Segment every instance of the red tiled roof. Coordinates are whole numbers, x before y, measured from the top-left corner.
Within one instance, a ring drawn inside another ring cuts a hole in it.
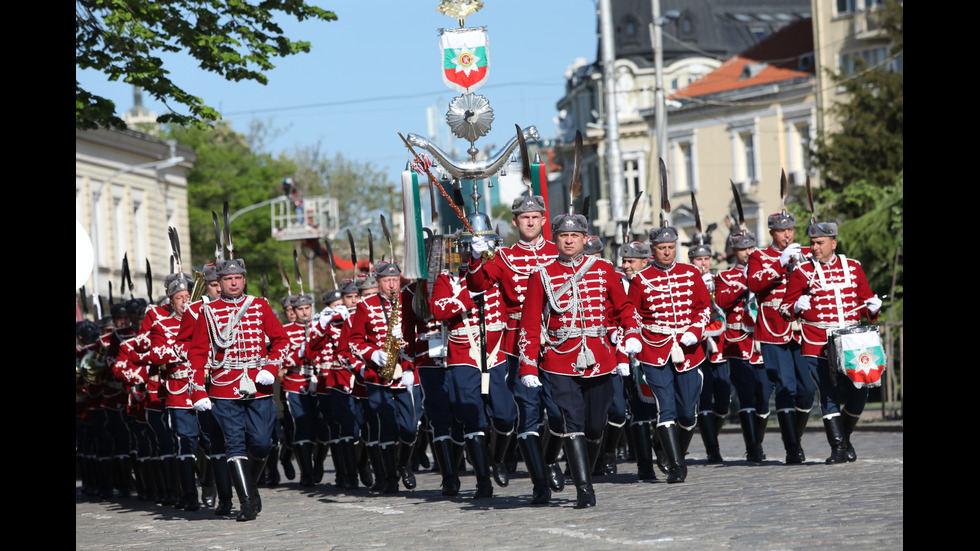
[[[759,63],[754,60],[736,55],[724,62],[722,66],[686,87],[675,92],[671,97],[675,98],[694,97],[778,82],[811,76],[812,72],[799,71],[780,68],[772,65],[767,65],[760,71],[750,78],[743,78],[743,72],[746,66]]]

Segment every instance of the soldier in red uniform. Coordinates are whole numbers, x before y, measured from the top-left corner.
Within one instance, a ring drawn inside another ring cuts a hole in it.
[[[477,476],[477,490],[473,498],[491,497],[494,491],[489,477],[491,468],[498,485],[506,486],[509,482],[503,460],[517,421],[517,410],[506,380],[506,358],[502,349],[503,331],[506,324],[499,288],[494,285],[482,294],[467,290],[462,274],[456,275],[443,271],[437,278],[433,288],[431,309],[434,320],[445,320],[448,339],[447,369],[453,389],[452,398],[452,409],[456,417],[462,421],[466,445]],[[481,394],[480,306],[483,308],[486,331],[486,363],[489,379],[486,400]],[[546,479],[542,476],[534,481],[536,498],[544,489],[550,494]],[[493,432],[489,453],[484,431],[488,413]],[[487,464],[488,456],[492,467]]]
[[[698,426],[706,451],[707,463],[719,463],[723,461],[718,441],[721,428],[728,414],[731,401],[731,385],[729,365],[723,354],[724,314],[712,300],[712,317],[705,329],[705,342],[708,361],[699,367],[703,377],[702,388],[698,404]],[[710,246],[699,239],[688,251],[689,260],[700,272],[706,287],[713,298],[715,290],[715,282],[710,270],[713,256]]]
[[[785,210],[769,216],[768,225],[772,239],[770,247],[754,251],[749,258],[747,281],[749,289],[757,295],[759,303],[759,315],[754,337],[760,344],[767,374],[775,386],[775,405],[788,465],[801,463],[806,460],[801,441],[813,402],[816,388],[813,375],[800,354],[800,336],[794,324],[784,319],[778,311],[790,275],[810,251],[793,242],[795,231],[795,217]]]
[[[197,323],[188,354],[193,377],[192,398],[196,411],[212,410],[225,438],[229,468],[241,505],[237,521],[254,520],[262,507],[256,485],[272,446],[272,434],[276,411],[271,392],[289,340],[266,299],[245,295],[245,262],[240,258],[226,261],[216,270],[222,295],[201,308],[201,321]],[[207,371],[211,373],[211,383],[206,392],[204,385]]]
[[[625,354],[638,353],[640,349],[634,313],[611,262],[582,254],[589,235],[585,216],[568,214],[555,217],[552,226],[560,254],[555,260],[540,265],[530,279],[519,329],[518,345],[521,383],[528,388],[542,387],[555,405],[555,416],[549,419],[551,430],[561,435],[577,493],[576,508],[595,506],[595,495],[591,481],[592,470],[599,453],[601,440],[613,391],[612,377],[618,368],[614,349],[607,340],[607,306],[612,308],[611,316],[621,328]]]
[[[837,246],[837,224],[812,222],[806,231],[811,241],[812,259],[804,263],[790,276],[786,292],[779,310],[786,319],[799,318],[802,322],[803,333],[802,354],[817,374],[824,426],[832,453],[826,460],[827,465],[856,460],[856,455],[850,442],[850,435],[864,408],[868,394],[868,385],[856,388],[849,378],[836,371],[830,372],[827,350],[828,336],[832,330],[858,326],[862,316],[874,321],[883,303],[871,290],[860,262],[835,253]]]
[[[726,321],[722,354],[729,363],[732,381],[739,399],[739,418],[746,450],[746,459],[753,463],[760,463],[764,458],[762,444],[769,415],[769,400],[772,393],[772,385],[769,380],[759,352],[755,349],[753,336],[755,321],[752,316],[752,310],[756,308],[754,294],[747,287],[748,261],[756,246],[755,235],[745,230],[741,230],[730,237],[729,244],[735,254],[736,265],[715,275],[715,298],[717,305],[725,311]]]
[[[692,265],[676,262],[677,233],[675,228],[666,226],[649,230],[654,261],[631,281],[629,296],[639,316],[643,348],[638,357],[645,377],[656,397],[659,409],[657,431],[668,462],[668,483],[685,482],[687,471],[685,456],[697,422],[696,408],[701,386],[701,376],[698,368],[705,359],[704,332],[710,316],[711,299],[699,270]]]
[[[508,368],[507,380],[516,401],[518,409],[517,440],[528,471],[533,478],[546,470],[551,490],[560,491],[564,486],[564,475],[556,460],[562,445],[561,438],[554,434],[543,448],[541,434],[545,404],[540,388],[529,388],[519,383],[517,335],[528,288],[528,279],[538,266],[553,260],[559,254],[555,244],[545,239],[542,234],[543,224],[547,223],[545,203],[543,197],[527,195],[516,198],[512,204],[513,224],[518,230],[519,240],[515,245],[497,250],[492,261],[485,261],[481,254],[490,247],[484,238],[477,236],[471,243],[472,256],[466,274],[467,288],[475,292],[484,292],[495,286],[499,286],[507,318],[501,348],[507,356]]]
[[[311,344],[313,294],[303,293],[290,296],[290,304],[296,320],[282,327],[290,341],[286,353],[282,381],[282,388],[286,397],[286,408],[292,420],[292,439],[290,443],[296,453],[300,470],[300,487],[315,487],[314,470],[314,444],[316,440],[317,412],[316,396],[317,386],[316,366],[314,360],[316,355]],[[320,473],[322,478],[322,461],[320,461],[321,468]]]
[[[377,418],[377,444],[384,476],[384,493],[397,493],[400,475],[407,489],[414,489],[414,476],[410,476],[410,459],[417,434],[421,403],[421,396],[417,393],[413,364],[405,351],[406,343],[402,335],[405,301],[400,299],[400,269],[395,263],[378,262],[375,271],[379,293],[361,300],[353,316],[348,342],[351,353],[365,363],[361,374],[367,388],[368,415]],[[390,379],[380,378],[379,373],[390,360],[396,366]],[[389,328],[392,332],[392,347],[385,349]]]

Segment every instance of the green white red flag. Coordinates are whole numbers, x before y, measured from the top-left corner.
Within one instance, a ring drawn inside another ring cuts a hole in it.
[[[488,37],[484,26],[477,28],[451,29],[443,29],[440,38],[440,49],[442,56],[443,79],[448,87],[462,93],[471,93],[480,88],[486,81],[489,67],[488,50]]]

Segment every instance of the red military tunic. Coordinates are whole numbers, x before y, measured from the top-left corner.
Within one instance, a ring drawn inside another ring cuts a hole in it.
[[[101,336],[98,345],[103,348],[102,352],[106,360],[106,364],[109,369],[114,371],[116,362],[120,353],[120,347],[127,341],[136,337],[138,333],[137,329],[133,327],[123,327]],[[111,374],[107,373],[103,387],[101,407],[111,409],[122,409],[126,407],[128,402],[128,394],[126,386],[122,379],[118,379]]]
[[[460,365],[481,368],[479,342],[479,314],[473,297],[464,282],[444,271],[437,278],[433,287],[433,295],[431,300],[432,314],[435,320],[445,321],[448,337],[448,348],[447,365]],[[492,286],[484,294],[484,306],[486,329],[487,367],[493,367],[505,361],[502,338],[506,324],[500,291],[497,286]]]
[[[569,376],[592,377],[609,374],[616,368],[617,359],[607,337],[607,309],[611,308],[613,318],[622,329],[619,338],[624,340],[637,332],[635,313],[619,280],[619,275],[612,264],[604,259],[581,255],[574,259],[557,258],[538,267],[535,275],[529,278],[527,294],[519,327],[518,348],[520,363],[520,375],[538,375],[538,368],[549,373]],[[594,358],[594,364],[584,369],[579,357],[589,363],[589,351]],[[540,364],[538,360],[542,342],[546,344]],[[546,332],[542,336],[542,320],[546,326]]]
[[[684,361],[679,365],[675,360],[674,367],[678,372],[688,371],[700,365],[705,360],[704,333],[710,317],[711,298],[698,269],[691,265],[676,262],[665,270],[652,263],[631,280],[629,297],[638,314],[640,323],[640,335],[644,345],[638,357],[640,362],[656,366],[666,365],[674,346],[680,347],[684,354]],[[691,333],[699,340],[693,346],[680,345],[680,338],[686,331]]]
[[[172,314],[165,317],[159,317],[155,320],[150,329],[151,350],[149,360],[151,364],[151,373],[154,379],[162,379],[164,396],[166,407],[178,409],[189,409],[193,406],[190,389],[191,373],[182,350],[176,346],[187,310],[185,308],[185,315],[179,318]]]
[[[150,408],[159,411],[160,405],[157,393],[159,386],[159,377],[158,377],[151,397],[149,390],[149,371],[150,341],[148,332],[141,332],[137,336],[126,341],[121,344],[112,371],[116,379],[122,382],[127,394],[127,413],[140,422],[146,422],[145,410],[149,407],[151,399],[155,402],[154,407]]]
[[[350,394],[353,383],[353,376],[347,367],[347,362],[342,360],[338,352],[345,320],[350,314],[346,306],[341,305],[336,308],[336,312],[327,323],[325,328],[319,322],[315,323],[311,335],[311,342],[316,355],[314,362],[317,367],[317,383],[316,390],[317,394],[325,394],[334,391]]]
[[[754,344],[753,333],[755,329],[755,322],[745,307],[747,301],[750,294],[747,284],[746,270],[748,266],[735,266],[716,274],[715,279],[715,300],[717,305],[725,311],[726,317],[726,325],[722,352],[723,358],[733,358],[747,360],[754,364],[762,363],[761,353],[754,351]]]
[[[833,329],[858,326],[862,315],[873,320],[877,318],[877,312],[872,316],[864,303],[873,296],[860,262],[835,254],[826,264],[813,260],[804,263],[790,276],[786,292],[779,310],[782,315],[790,319],[797,317],[802,320],[803,329],[802,356],[827,358],[827,333]],[[796,315],[795,303],[804,294],[810,295],[810,308]]]
[[[239,389],[245,375],[254,382],[260,370],[264,370],[277,377],[288,340],[280,322],[264,298],[243,296],[236,299],[219,298],[201,307],[200,314],[188,352],[193,378],[192,401],[196,402],[208,396],[218,399],[237,399],[243,397]],[[255,384],[256,392],[253,397],[259,398],[271,395],[272,386]],[[211,375],[211,386],[206,392],[204,386],[207,369]],[[247,299],[253,299],[247,309],[242,313],[242,309]],[[240,322],[233,321],[240,314]]]
[[[401,389],[405,388],[399,377],[387,382],[381,382],[376,371],[381,367],[372,361],[373,352],[383,350],[388,330],[389,317],[392,313],[392,304],[379,293],[366,298],[359,303],[351,321],[351,328],[348,340],[351,353],[366,365],[364,379],[366,384],[385,386]],[[406,353],[406,341],[400,338],[399,345],[400,363],[403,370],[415,370],[409,356],[410,350]],[[401,300],[398,313],[399,324],[404,322],[405,301]]]
[[[287,392],[305,394],[316,394],[317,387],[316,374],[317,368],[316,359],[317,353],[310,338],[316,338],[312,323],[305,325],[295,322],[282,326],[289,341],[284,358],[285,373],[282,379],[282,391]]]
[[[494,285],[499,285],[507,318],[502,349],[506,354],[517,355],[517,331],[528,290],[528,278],[539,266],[556,258],[558,254],[556,244],[541,237],[533,244],[520,241],[513,246],[499,249],[496,253],[492,261],[486,262],[481,259],[470,259],[466,278],[468,289],[478,292],[490,290]]]
[[[404,336],[409,348],[406,352],[411,359],[416,369],[423,368],[444,368],[446,364],[447,349],[448,345],[445,341],[445,335],[443,329],[443,323],[438,319],[421,320],[416,315],[413,308],[408,308],[404,310],[406,317],[403,324],[404,330]],[[409,305],[414,298],[418,282],[413,282],[403,289],[403,300]],[[429,306],[433,316],[437,315],[431,297]],[[435,282],[433,282],[433,294],[435,294]]]
[[[799,341],[799,336],[794,334],[791,324],[779,314],[778,309],[786,290],[786,285],[791,272],[780,264],[781,251],[777,250],[773,245],[765,249],[757,249],[749,257],[747,280],[748,288],[757,294],[759,305],[759,318],[754,337],[759,343],[774,344],[787,344],[791,339]],[[809,248],[800,248],[800,256],[809,255]]]

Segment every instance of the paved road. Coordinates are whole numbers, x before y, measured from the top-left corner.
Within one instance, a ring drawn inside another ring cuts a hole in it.
[[[804,441],[809,463],[798,466],[782,465],[779,436],[770,429],[765,446],[772,460],[760,466],[750,466],[740,459],[741,439],[737,433],[722,433],[721,446],[727,462],[724,466],[706,465],[698,439],[692,445],[689,476],[685,484],[636,483],[634,466],[620,461],[620,474],[596,479],[597,508],[584,510],[573,509],[575,493],[571,484],[547,506],[529,506],[531,484],[521,469],[507,488],[496,488],[493,500],[472,501],[474,477],[463,477],[464,492],[457,498],[443,498],[439,491],[440,475],[426,471],[418,475],[418,489],[393,496],[374,497],[362,490],[341,494],[328,485],[319,485],[314,492],[301,491],[295,482],[261,490],[264,510],[256,521],[243,523],[214,516],[209,508],[191,514],[130,499],[114,502],[76,501],[76,549],[104,551],[130,549],[207,549],[211,550],[300,549],[360,550],[369,549],[512,550],[534,548],[568,551],[621,548],[666,550],[695,549],[805,550],[838,548],[883,550],[903,548],[903,432],[859,432],[853,436],[859,458],[856,464],[826,466],[822,462],[829,450],[821,432],[810,429]]]

